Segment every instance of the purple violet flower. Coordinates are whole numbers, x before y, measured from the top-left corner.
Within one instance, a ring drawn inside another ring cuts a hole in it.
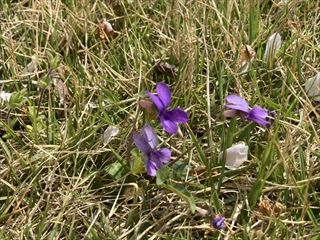
[[[157,171],[157,170],[161,169],[163,165],[169,161],[171,157],[171,152],[170,150],[166,148],[162,148],[158,150],[157,147],[158,144],[157,137],[152,127],[148,125],[144,125],[144,126],[141,131],[141,134],[135,133],[133,135],[133,139],[135,144],[140,151],[144,154],[147,159],[146,164],[146,169],[149,176],[155,176]]]
[[[246,100],[236,95],[230,95],[226,97],[226,103],[225,107],[230,110],[234,110],[239,111],[246,114],[247,113],[249,113],[249,106]]]
[[[245,99],[244,99],[236,95],[230,95],[225,98],[226,102],[225,106],[227,110],[224,113],[225,117],[233,117],[238,115],[250,121],[252,121],[256,123],[261,126],[268,127],[270,127],[272,123],[272,119],[273,119],[275,115],[275,111],[269,111],[266,109],[259,106],[254,106],[251,110],[248,103]]]
[[[169,111],[169,107],[171,102],[171,93],[169,88],[166,84],[162,83],[158,83],[156,87],[157,96],[150,92],[147,92],[147,93],[149,97],[156,107],[158,111],[158,116],[160,120],[161,124],[165,131],[169,133],[170,134],[176,134],[176,133],[178,129],[178,124],[181,123],[186,123],[188,120],[188,115],[184,110],[179,108],[175,108]]]
[[[225,228],[226,224],[225,226],[225,219],[224,217],[219,215],[215,215],[212,220],[212,226],[217,229],[221,230]]]
[[[261,126],[267,127],[271,126],[272,122],[272,118],[274,118],[274,113],[273,111],[271,112],[266,109],[259,106],[254,106],[250,111],[247,116],[247,119],[256,123]]]

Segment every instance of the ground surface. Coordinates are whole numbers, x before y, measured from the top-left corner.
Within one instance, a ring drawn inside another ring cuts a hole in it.
[[[9,102],[1,101],[0,113],[0,239],[256,239],[318,239],[320,213],[320,151],[319,103],[308,97],[304,89],[305,82],[319,70],[320,2],[311,0],[267,1],[252,0],[206,1],[125,0],[121,1],[0,1],[1,34],[0,39],[0,90],[13,94]],[[158,121],[153,119],[137,103],[146,97],[146,90],[154,91],[157,82],[165,82],[170,86],[173,96],[172,105],[184,108],[189,114],[189,123],[181,125],[179,134],[170,136],[163,131]],[[156,128],[161,146],[171,148],[173,158],[157,178],[148,177],[143,168],[143,160],[132,141],[132,132],[141,128],[146,122]],[[223,117],[225,97],[233,92],[248,100],[251,106],[259,105],[276,112],[272,128],[261,127],[239,118],[230,120]],[[223,158],[218,157],[226,148],[242,140],[249,146],[249,160],[235,170],[224,168]],[[263,61],[268,37],[277,32],[281,35],[282,43],[275,56]],[[226,228],[218,231],[211,226],[211,216],[219,214],[226,218]],[[240,62],[253,54],[242,47],[249,44],[256,55],[246,70]],[[119,133],[107,141],[104,131],[111,126],[118,128]],[[105,34],[102,17],[113,25],[114,34]]]

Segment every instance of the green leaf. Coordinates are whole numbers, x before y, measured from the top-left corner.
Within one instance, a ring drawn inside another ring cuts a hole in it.
[[[259,197],[260,197],[262,190],[264,186],[265,182],[263,179],[258,179],[254,184],[249,194],[248,198],[250,207],[253,208],[257,202]]]
[[[22,90],[18,92],[14,92],[11,97],[9,101],[9,107],[13,109],[18,108],[22,106],[25,100],[25,97],[24,96],[26,92],[26,90]]]
[[[178,161],[172,165],[172,172],[170,176],[173,179],[178,180],[180,181],[185,179],[187,175],[188,166],[189,165],[185,163],[180,161]]]
[[[168,166],[164,166],[164,167],[157,171],[156,179],[156,183],[157,185],[161,185],[165,184],[166,180],[169,179],[170,169]]]
[[[192,213],[194,213],[196,208],[196,204],[194,199],[190,192],[182,185],[174,184],[175,185],[168,184],[163,186],[165,187],[165,188],[175,193],[181,198],[187,202],[190,208]]]
[[[131,210],[128,215],[125,227],[131,227],[133,226],[139,221],[140,217],[140,212],[138,208]]]
[[[131,166],[131,172],[134,176],[135,175],[145,172],[144,163],[143,158],[142,160],[141,156],[136,149],[134,149],[131,151],[131,155],[133,159],[133,162]]]
[[[191,129],[188,125],[186,125],[188,130],[188,134],[189,133],[194,144],[198,152],[200,160],[204,165],[207,165],[208,161],[205,154],[198,141],[196,137],[193,133]]]
[[[119,162],[115,162],[110,165],[110,166],[107,170],[108,174],[112,176],[112,178],[116,179],[120,179],[122,175],[123,169],[123,167],[121,163]]]

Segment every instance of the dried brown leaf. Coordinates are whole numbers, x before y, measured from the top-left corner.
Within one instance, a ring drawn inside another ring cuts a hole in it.
[[[105,42],[109,40],[113,35],[114,34],[114,30],[110,22],[109,22],[104,19],[100,19],[98,25],[96,32],[101,41]]]
[[[248,69],[249,68],[249,64],[253,62],[254,59],[256,54],[254,50],[254,49],[250,48],[252,47],[248,45],[243,45],[241,49],[241,64],[242,72],[246,72]]]
[[[63,79],[65,74],[65,70],[64,66],[60,66],[58,69],[52,70],[49,72],[49,76],[50,76],[53,82],[53,84],[58,93],[60,101],[59,100],[59,105],[63,106],[68,104],[70,101],[71,97],[69,93],[68,89],[66,85],[62,79]]]
[[[264,198],[260,200],[259,205],[259,209],[260,213],[261,213],[266,216],[271,216],[276,217],[278,216],[285,210],[285,206],[279,202],[275,202],[270,200],[269,198],[265,197]]]
[[[21,75],[29,75],[35,72],[37,68],[38,62],[37,58],[35,57],[37,56],[32,56],[32,59],[31,60],[23,70],[22,69]]]
[[[156,109],[154,105],[151,101],[145,99],[141,99],[138,103],[141,108],[145,109],[145,110],[147,114],[148,119],[156,119],[157,117],[157,113]]]
[[[157,71],[162,74],[166,75],[173,78],[177,77],[178,71],[178,67],[176,67],[176,66],[160,60],[157,61],[155,66]]]
[[[242,66],[246,63],[248,62],[252,62],[253,61],[256,54],[254,50],[250,45],[243,45],[241,49],[241,60]]]

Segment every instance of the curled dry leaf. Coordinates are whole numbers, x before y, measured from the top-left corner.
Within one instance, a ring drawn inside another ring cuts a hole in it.
[[[104,132],[103,137],[104,145],[107,145],[113,138],[114,137],[119,133],[119,128],[115,126],[109,126]]]
[[[152,102],[148,100],[143,99],[139,101],[139,103],[140,107],[141,107],[147,110],[148,111],[152,111],[154,106]]]
[[[65,74],[65,70],[64,66],[60,66],[58,69],[52,70],[49,71],[49,75],[53,82],[53,84],[58,93],[60,101],[59,100],[59,105],[63,106],[69,103],[70,101],[71,96],[70,95],[68,89],[66,85],[63,81],[62,79],[63,79]]]
[[[157,60],[156,63],[156,70],[160,73],[168,76],[173,78],[177,77],[178,71],[178,67],[177,67],[174,65],[168,63],[161,60]]]
[[[274,217],[278,216],[284,211],[285,207],[284,205],[279,202],[275,202],[270,200],[269,198],[265,197],[263,197],[260,201],[258,207],[259,205],[259,209],[260,213],[261,213],[266,216],[274,216]]]
[[[280,34],[276,32],[276,33],[273,34],[268,38],[263,59],[265,62],[272,65],[274,59],[281,46],[282,43]]]
[[[145,109],[146,113],[147,113],[148,119],[156,119],[157,117],[157,111],[154,105],[151,101],[145,99],[141,99],[139,102],[139,106],[144,109]]]
[[[37,67],[38,61],[37,57],[36,56],[32,56],[31,60],[23,70],[22,69],[21,75],[29,75],[35,72]]]
[[[254,59],[256,54],[254,50],[248,45],[243,45],[241,49],[241,63],[242,73],[247,71],[249,68],[250,63],[252,63]]]
[[[289,2],[289,0],[280,0],[277,4],[276,2],[276,6],[281,7],[286,6]]]
[[[318,72],[314,77],[310,78],[306,81],[305,88],[305,90],[308,96],[313,98],[316,101],[320,101],[320,73]]]
[[[114,30],[110,22],[109,22],[104,19],[100,19],[98,25],[97,30],[97,34],[101,41],[105,42],[108,41],[109,38],[113,36],[114,32]]]
[[[195,209],[198,214],[203,217],[205,217],[209,215],[209,211],[205,209],[199,207],[195,207],[197,208]]]
[[[287,27],[292,30],[292,31],[297,32],[300,27],[299,22],[291,20],[288,20],[287,23]]]
[[[240,167],[248,158],[248,147],[244,142],[240,142],[236,144],[235,144],[226,150],[226,157],[225,166],[229,169],[235,169]]]

